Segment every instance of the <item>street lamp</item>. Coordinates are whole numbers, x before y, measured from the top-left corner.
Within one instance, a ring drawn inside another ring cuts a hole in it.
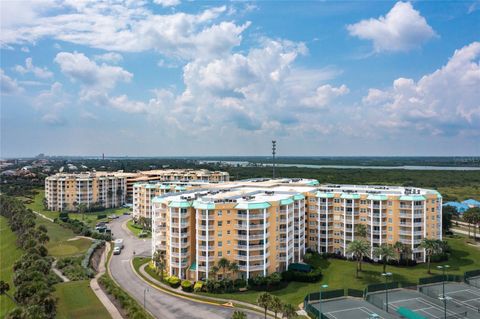
[[[149,288],[147,287],[145,288],[144,289],[144,297],[143,308],[146,309],[146,292],[150,291],[149,290]]]
[[[388,278],[392,276],[392,273],[390,272],[385,272],[387,273],[382,273],[382,277],[383,275],[385,278],[385,290],[386,306],[386,311],[388,314]]]
[[[319,303],[319,310],[321,315],[322,313],[322,306],[321,308],[322,302],[322,289],[325,289],[329,287],[327,284],[324,284],[320,286]]]
[[[447,299],[450,299],[445,296],[445,279],[446,273],[448,269],[451,266],[447,265],[442,265],[444,266],[437,266],[437,268],[442,270],[443,275],[442,280],[442,295],[439,299],[443,301],[444,305],[444,318],[446,319],[447,317]]]

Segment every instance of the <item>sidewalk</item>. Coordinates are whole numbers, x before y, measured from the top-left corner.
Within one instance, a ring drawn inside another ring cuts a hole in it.
[[[104,292],[100,287],[98,283],[98,278],[104,274],[106,269],[105,268],[105,259],[108,254],[110,250],[110,244],[106,242],[105,249],[100,259],[99,266],[99,270],[96,276],[91,280],[90,285],[91,288],[109,313],[112,319],[123,319],[123,318],[117,308],[113,304]]]
[[[70,279],[63,275],[61,271],[60,270],[56,268],[57,261],[56,258],[52,264],[52,271],[59,277],[64,281],[62,282],[69,282],[70,280]]]

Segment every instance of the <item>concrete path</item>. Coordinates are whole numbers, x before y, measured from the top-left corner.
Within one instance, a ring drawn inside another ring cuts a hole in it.
[[[106,270],[105,265],[105,259],[109,252],[110,248],[110,244],[106,243],[105,249],[103,253],[99,262],[99,270],[95,277],[91,280],[90,285],[91,288],[109,313],[113,319],[123,319],[123,318],[118,310],[105,293],[100,287],[98,282],[98,278],[104,274]]]
[[[46,216],[38,212],[34,211],[32,211],[33,213],[51,222],[55,222],[54,221],[53,219]]]
[[[450,228],[451,231],[455,233],[463,234],[464,235],[468,235],[468,231],[463,230],[456,228]],[[476,238],[479,239],[480,239],[480,234],[477,230]],[[473,239],[474,232],[473,234],[473,229],[472,231],[471,229],[470,234],[472,237]]]
[[[70,279],[63,275],[61,271],[60,270],[56,268],[57,260],[54,260],[53,264],[52,262],[52,271],[59,277],[64,281],[62,282],[69,282],[70,280]]]

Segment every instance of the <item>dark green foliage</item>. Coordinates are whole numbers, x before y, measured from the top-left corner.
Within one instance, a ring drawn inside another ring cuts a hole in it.
[[[311,282],[311,283],[320,281],[322,277],[322,273],[320,268],[312,268],[312,271],[308,272],[299,271],[291,270],[284,271],[282,274],[282,279],[288,282],[290,281],[305,282]]]
[[[56,313],[56,301],[52,294],[53,290],[53,285],[58,279],[52,274],[51,269],[52,258],[47,256],[48,252],[44,245],[49,241],[46,228],[41,226],[37,228],[35,226],[35,216],[32,211],[26,208],[23,203],[14,198],[9,197],[2,195],[0,198],[0,214],[8,219],[10,227],[17,235],[17,243],[26,253],[18,260],[14,264],[14,275],[13,282],[16,288],[14,298],[18,305],[18,307],[8,314],[6,318],[32,318],[47,319],[54,318]]]
[[[108,216],[105,214],[99,214],[97,215],[97,219],[101,220],[99,219],[104,219]]]
[[[278,273],[272,273],[271,275],[265,276],[258,276],[251,278],[249,278],[248,283],[249,288],[254,289],[252,290],[270,291],[279,289],[283,287],[282,282],[282,276]]]
[[[64,257],[66,258],[59,259],[56,266],[66,277],[73,281],[82,280],[86,279],[93,278],[94,272],[89,268],[85,268],[81,265],[83,257]]]
[[[126,313],[128,318],[133,319],[149,319],[152,317],[146,313],[136,301],[115,284],[113,280],[112,280],[106,273],[99,278],[99,283],[106,292],[117,300]]]

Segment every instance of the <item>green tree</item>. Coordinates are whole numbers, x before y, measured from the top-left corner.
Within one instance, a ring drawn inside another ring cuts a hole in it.
[[[226,270],[229,268],[230,264],[229,260],[223,257],[218,261],[218,264],[217,264],[220,269],[222,269],[223,277],[225,280],[226,276]]]
[[[243,311],[236,310],[232,315],[232,319],[247,319],[247,317],[246,313],[242,312]]]
[[[236,279],[236,276],[234,276],[238,273],[239,269],[239,265],[235,262],[231,262],[229,265],[228,270],[229,268],[229,270],[232,274],[233,279]]]
[[[281,300],[277,296],[273,296],[271,301],[270,304],[270,309],[274,312],[275,316],[275,319],[277,319],[277,313],[282,311],[284,306]]]
[[[288,319],[292,319],[298,316],[297,315],[296,309],[293,305],[289,304],[285,304],[283,308],[283,317],[287,318]]]
[[[380,245],[382,246],[376,247],[373,251],[373,255],[377,257],[381,258],[383,265],[383,273],[385,273],[386,272],[387,260],[395,258],[395,251],[392,246],[384,244]]]
[[[367,229],[366,225],[362,224],[359,224],[355,225],[355,232],[358,237],[362,238],[366,238],[367,234]]]
[[[359,271],[361,271],[361,265],[363,257],[368,254],[370,247],[370,245],[364,240],[355,240],[351,242],[350,242],[348,246],[347,245],[346,253],[352,254],[357,261],[356,274],[357,279],[358,277]]]
[[[212,266],[209,267],[209,275],[215,279],[216,281],[217,277],[217,273],[219,272],[219,267],[215,265],[212,262]]]
[[[270,306],[272,299],[272,295],[266,292],[264,292],[258,296],[257,301],[258,306],[264,308],[264,313],[265,319],[267,318],[267,312],[270,307]]]
[[[431,274],[431,257],[436,254],[440,251],[440,245],[441,241],[427,238],[423,238],[419,246],[420,247],[426,250],[425,251],[425,252],[427,259],[428,274]]]
[[[84,219],[84,215],[87,209],[87,205],[83,203],[81,203],[77,205],[77,210],[82,216],[82,222]]]
[[[10,289],[10,285],[6,282],[2,280],[0,282],[0,295],[5,295],[9,297],[14,303],[15,301],[8,293],[8,292]]]
[[[155,265],[160,276],[161,281],[163,281],[164,272],[166,267],[166,255],[165,251],[159,250],[158,250],[154,253],[153,257],[153,261]]]

